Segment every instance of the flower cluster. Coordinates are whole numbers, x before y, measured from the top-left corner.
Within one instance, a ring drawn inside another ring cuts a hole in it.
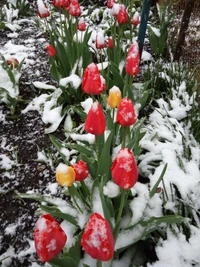
[[[110,36],[105,37],[106,33],[102,30],[97,31],[94,41],[94,51],[100,54],[100,64],[91,61],[85,64],[86,53],[91,51],[84,42],[79,45],[78,34],[87,36],[88,25],[81,15],[82,10],[77,0],[66,1],[62,0],[54,0],[52,5],[66,16],[69,27],[64,27],[61,20],[60,31],[51,34],[51,42],[46,48],[51,66],[51,72],[60,83],[62,88],[63,81],[68,79],[73,67],[73,74],[81,75],[81,81],[79,94],[86,101],[90,99],[90,106],[86,111],[76,107],[83,122],[79,127],[84,135],[94,137],[92,142],[83,141],[70,143],[70,139],[63,145],[56,137],[51,137],[58,150],[62,154],[62,147],[71,148],[77,151],[76,156],[59,163],[56,169],[56,181],[70,197],[70,205],[80,213],[87,213],[84,225],[78,227],[79,223],[76,217],[68,213],[66,217],[57,210],[56,214],[75,225],[76,232],[80,237],[77,241],[77,245],[82,251],[98,261],[110,261],[116,256],[114,247],[121,229],[121,217],[128,204],[127,200],[131,195],[131,190],[138,180],[139,174],[132,139],[137,119],[137,114],[134,104],[134,100],[129,96],[133,81],[130,79],[129,89],[124,85],[117,82],[119,77],[123,81],[124,75],[133,76],[138,74],[140,58],[137,42],[130,39],[124,52],[125,62],[121,74],[119,66],[122,54],[122,50],[119,46],[124,37],[123,32],[124,25],[128,23],[137,26],[139,22],[139,15],[135,14],[130,23],[127,7],[123,4],[119,4],[114,0],[107,2],[107,7],[115,20],[115,25],[122,25],[117,42],[112,28]],[[65,250],[65,245],[67,238],[62,229],[50,214],[42,215],[36,225],[34,236],[36,250],[42,262],[62,259],[61,250],[65,256],[69,254]],[[38,0],[38,13],[41,18],[49,17],[50,13],[42,0]],[[115,194],[111,198],[104,188],[111,185],[117,189]],[[94,200],[97,196],[102,207],[100,210],[95,208]],[[108,53],[109,64],[105,64],[103,54],[105,49]],[[65,88],[62,99],[73,92]],[[78,58],[72,60],[73,56],[74,51]],[[117,62],[112,54],[118,57]],[[78,103],[71,102],[71,106]],[[118,76],[115,81],[114,74]],[[74,36],[73,30],[77,31]],[[64,56],[68,56],[65,61]],[[59,78],[63,78],[61,83]],[[45,208],[46,213],[49,208]]]

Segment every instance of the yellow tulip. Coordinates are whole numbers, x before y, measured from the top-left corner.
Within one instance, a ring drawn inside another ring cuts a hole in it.
[[[67,164],[60,163],[56,169],[56,181],[57,181],[59,185],[68,187],[73,185],[72,184],[74,183],[75,179],[75,172],[73,168],[73,167],[65,165]]]
[[[121,92],[119,88],[117,86],[113,86],[109,91],[109,95],[107,101],[108,105],[112,108],[117,108],[119,105],[122,98]]]

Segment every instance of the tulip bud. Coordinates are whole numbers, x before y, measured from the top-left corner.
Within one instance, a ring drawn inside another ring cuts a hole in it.
[[[84,18],[80,18],[79,22],[78,23],[78,30],[81,31],[85,31],[87,26],[85,20],[84,22]]]
[[[119,24],[124,24],[128,22],[128,16],[126,8],[123,4],[120,4],[120,7],[119,12],[117,16],[117,20]]]
[[[125,66],[125,70],[127,74],[131,76],[136,75],[138,74],[139,70],[139,64],[140,60],[139,47],[137,42],[135,41],[134,41],[128,51]]]
[[[52,57],[56,55],[56,51],[54,47],[53,46],[49,44],[46,48],[47,52],[50,57]]]
[[[121,149],[120,149],[114,161],[113,162],[111,169],[112,177],[115,183],[124,190],[132,188],[137,181],[138,179],[138,169],[133,155],[131,151],[127,148],[123,148]]]
[[[106,47],[106,44],[104,36],[102,31],[99,31],[96,36],[96,47],[97,49],[101,49]]]
[[[131,20],[131,24],[137,26],[140,22],[140,16],[138,12],[136,11]]]
[[[17,68],[19,64],[19,62],[16,58],[13,58],[6,60],[7,65],[9,65],[13,70],[13,68]]]
[[[67,187],[72,186],[73,182],[74,184],[75,178],[75,172],[73,168],[74,167],[67,166],[66,164],[60,163],[56,169],[56,180],[61,186],[65,186]]]
[[[46,6],[43,2],[42,0],[37,0],[38,14],[40,17],[40,18],[44,18],[50,16],[50,12],[48,10]]]
[[[114,43],[112,38],[110,36],[108,39],[108,46],[109,48],[113,48],[114,47]]]
[[[75,172],[75,180],[77,181],[81,181],[88,177],[88,173],[89,174],[87,165],[84,161],[80,160],[78,162],[72,165],[73,168]]]
[[[78,1],[79,0],[71,0],[70,6],[69,7],[69,11],[70,15],[75,17],[79,17],[81,13],[80,5]]]
[[[85,123],[84,127],[86,132],[96,135],[100,135],[104,133],[106,126],[106,120],[102,109],[99,103],[98,102],[94,102],[91,107],[88,113]]]
[[[65,233],[56,220],[49,214],[43,214],[39,219],[36,224],[34,232],[34,242],[36,251],[39,257],[42,262],[46,262],[51,260],[57,256],[61,251],[65,245],[66,241],[67,241],[67,237]]]
[[[91,257],[100,261],[107,261],[111,259],[113,257],[114,253],[114,238],[109,224],[107,220],[103,218],[100,214],[96,213],[95,213],[90,216],[89,220],[86,225],[81,239],[81,245],[87,254],[89,254]]]
[[[97,95],[101,93],[106,89],[106,85],[104,80],[102,78],[98,69],[97,65],[93,63],[92,63],[88,65],[84,72],[82,83],[82,89],[85,93]]]
[[[112,108],[117,108],[119,105],[122,98],[122,96],[121,92],[119,88],[115,86],[113,86],[109,91],[109,93],[107,101],[108,105]]]
[[[134,106],[131,100],[127,98],[123,98],[120,103],[118,109],[116,118],[116,122],[120,124],[122,126],[129,126],[135,124],[136,120],[137,122],[137,117],[135,113]]]

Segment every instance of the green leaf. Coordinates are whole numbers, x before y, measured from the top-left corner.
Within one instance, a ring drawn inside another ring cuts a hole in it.
[[[65,147],[65,145],[64,147],[65,143],[60,141],[59,139],[54,136],[49,134],[49,137],[51,141],[59,153],[65,163],[69,165],[69,163],[66,159],[66,157],[61,151],[61,149]]]
[[[82,248],[80,245],[82,236],[82,232],[81,232],[78,237],[75,243],[70,249],[68,253],[73,260],[74,258],[74,260],[76,263],[78,267],[82,254],[81,256]],[[65,257],[65,252],[64,255]]]
[[[185,218],[177,215],[168,215],[170,216],[156,217],[151,217],[147,220],[142,220],[137,223],[137,224],[129,226],[120,232],[119,236],[121,235],[128,236],[130,237],[125,246],[124,247],[120,247],[117,251],[119,253],[125,250],[132,245],[145,237],[159,228],[163,223],[168,225],[173,224],[179,224],[185,221]]]
[[[41,209],[48,213],[52,214],[51,215],[65,220],[76,226],[78,226],[78,224],[75,218],[71,215],[64,213],[63,213],[55,206],[48,206],[40,205]]]
[[[57,257],[48,262],[51,266],[56,267],[68,267],[66,266],[73,267],[78,267],[77,263],[76,262],[73,258],[69,257],[59,258]]]
[[[111,164],[112,163],[111,156],[111,146],[112,142],[113,134],[111,131],[110,134],[107,139],[105,143],[101,154],[99,160],[98,164],[97,177],[101,177],[105,175],[107,177],[107,181],[109,176]]]
[[[150,198],[152,198],[155,194],[159,184],[163,178],[167,169],[167,165],[169,164],[166,163],[159,178],[156,183],[152,189],[150,193]]]

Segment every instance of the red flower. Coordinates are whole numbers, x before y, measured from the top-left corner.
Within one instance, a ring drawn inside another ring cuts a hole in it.
[[[106,85],[102,78],[101,77],[100,73],[96,64],[92,63],[88,65],[84,72],[82,84],[82,89],[85,93],[97,95],[101,93],[106,89]]]
[[[103,31],[102,33],[101,31],[97,33],[96,38],[96,47],[97,49],[101,49],[106,47],[106,43],[104,38]]]
[[[69,11],[70,15],[75,17],[79,17],[81,13],[80,5],[78,1],[76,0],[71,0],[70,6],[69,7]]]
[[[81,245],[87,254],[88,254],[93,258],[102,261],[106,261],[110,260],[113,256],[114,252],[114,238],[109,224],[107,220],[103,218],[100,214],[96,213],[95,213],[90,216],[90,217],[88,222],[85,227],[82,237],[81,241]]]
[[[85,31],[87,26],[85,20],[84,22],[84,18],[80,18],[79,22],[78,23],[78,30],[81,31]]]
[[[123,4],[120,4],[120,8],[117,16],[117,20],[119,24],[124,24],[128,22],[128,16],[126,8]]]
[[[46,6],[43,2],[42,0],[37,0],[38,14],[40,17],[40,18],[44,18],[50,16],[50,13]]]
[[[114,47],[114,43],[112,38],[110,36],[108,39],[108,46],[109,48],[113,48]]]
[[[138,179],[138,169],[133,155],[131,151],[127,148],[123,148],[121,149],[120,149],[114,161],[113,162],[111,169],[112,177],[115,183],[124,190],[132,188],[134,186]]]
[[[132,18],[131,20],[131,24],[137,26],[140,22],[140,16],[138,12],[135,12],[135,13]]]
[[[62,7],[63,5],[63,0],[53,0],[53,5],[56,7]]]
[[[19,64],[19,62],[16,58],[13,58],[6,60],[7,65],[9,65],[13,70],[13,68],[17,68]]]
[[[46,48],[48,55],[52,57],[56,55],[56,51],[54,47],[50,44],[46,47]]]
[[[84,161],[80,160],[78,162],[72,165],[73,168],[75,172],[75,180],[77,181],[81,181],[85,179],[86,177],[87,179],[88,174],[89,174],[87,165]]]
[[[122,126],[129,126],[135,124],[135,123],[137,120],[136,114],[135,113],[134,106],[131,100],[127,98],[123,98],[120,103],[118,109],[116,118],[116,122],[120,124]]]
[[[85,124],[84,127],[86,132],[96,135],[100,135],[104,133],[106,126],[106,120],[102,109],[99,103],[98,102],[94,102],[91,107],[86,118]]]
[[[131,76],[136,75],[139,73],[139,65],[140,59],[138,43],[135,41],[134,41],[128,51],[127,58],[126,57],[125,69],[127,74]]]
[[[50,261],[60,253],[66,242],[67,238],[66,234],[65,233],[62,229],[57,221],[49,214],[43,214],[39,219],[36,224],[34,234],[34,240],[36,251],[39,257],[42,262]]]
[[[107,2],[107,6],[110,10],[112,8],[114,3],[115,3],[115,0],[108,0]]]

